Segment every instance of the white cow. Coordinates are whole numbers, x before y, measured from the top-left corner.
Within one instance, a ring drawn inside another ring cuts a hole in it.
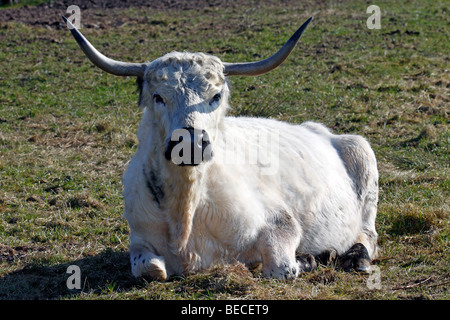
[[[130,256],[132,272],[135,277],[146,276],[164,281],[172,275],[179,275],[204,270],[216,264],[238,260],[248,265],[262,263],[263,276],[290,279],[311,267],[301,254],[318,255],[327,250],[333,250],[338,253],[345,269],[367,270],[377,252],[375,223],[378,195],[378,174],[375,156],[369,144],[364,138],[354,135],[335,135],[322,125],[312,122],[296,125],[269,119],[225,116],[228,110],[229,86],[226,76],[257,75],[270,71],[280,65],[289,54],[311,20],[311,17],[275,55],[265,60],[251,63],[224,63],[217,57],[201,53],[173,52],[148,63],[129,63],[112,60],[101,54],[65,19],[73,35],[90,60],[101,69],[116,75],[137,77],[140,90],[139,102],[144,111],[138,133],[139,147],[124,176],[125,217],[130,225]]]

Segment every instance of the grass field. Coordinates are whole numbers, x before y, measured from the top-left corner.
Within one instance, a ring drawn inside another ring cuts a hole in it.
[[[136,133],[141,114],[137,106],[135,79],[114,77],[95,68],[83,54],[67,30],[59,24],[65,2],[57,9],[44,6],[0,9],[0,97],[0,299],[449,299],[450,276],[449,173],[450,51],[449,43],[448,1],[349,1],[320,1],[310,4],[294,1],[246,4],[242,1],[231,1],[225,6],[208,6],[206,2],[196,1],[198,7],[183,10],[178,7],[81,8],[82,32],[99,50],[116,59],[137,62],[151,60],[173,50],[211,53],[228,62],[255,60],[272,55],[309,16],[315,17],[288,60],[278,69],[260,77],[232,77],[231,114],[270,117],[294,123],[312,120],[324,123],[335,132],[361,134],[369,140],[377,156],[380,175],[380,195],[377,225],[381,255],[374,263],[380,270],[381,287],[372,288],[370,275],[344,272],[325,265],[288,283],[266,278],[237,264],[218,267],[203,273],[172,279],[166,283],[133,279],[128,258],[128,226],[123,216],[122,175],[137,146]],[[68,265],[79,265],[82,275],[82,290],[69,290],[66,286]],[[381,7],[381,29],[368,30],[366,9],[371,3]],[[12,17],[35,16],[35,20],[5,18],[7,10]]]

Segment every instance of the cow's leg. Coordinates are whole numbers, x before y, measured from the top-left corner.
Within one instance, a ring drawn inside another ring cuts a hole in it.
[[[350,271],[354,270],[362,272],[368,272],[371,265],[371,261],[377,257],[378,251],[377,241],[378,235],[375,229],[375,224],[377,205],[377,190],[374,189],[376,184],[375,181],[373,190],[366,195],[362,218],[362,231],[358,236],[354,245],[345,253],[339,258],[341,267],[346,271]]]
[[[375,223],[377,210],[378,192],[378,174],[368,175],[366,190],[362,195],[363,196],[362,225],[362,230],[358,236],[354,244],[340,259],[342,268],[347,271],[351,271],[353,269],[357,271],[366,272],[370,270],[371,261],[377,257],[378,251],[377,241],[378,235],[375,228]]]
[[[354,184],[358,199],[362,203],[361,220],[361,231],[358,235],[354,245],[340,257],[340,263],[344,270],[349,271],[353,269],[364,272],[369,270],[371,262],[377,255],[377,233],[375,227],[375,223],[377,211],[378,193],[378,173],[376,159],[373,151],[367,141],[360,136],[344,135],[336,139],[334,143],[346,165],[347,171]]]
[[[130,258],[132,273],[135,277],[149,277],[156,280],[163,281],[167,280],[167,273],[164,258],[155,254],[142,246],[134,245],[130,247]]]
[[[369,271],[371,265],[371,261],[377,257],[378,253],[377,238],[378,236],[375,230],[375,213],[372,218],[371,223],[367,223],[364,225],[363,230],[358,236],[354,245],[338,259],[340,266],[346,271],[350,271],[354,270],[358,271],[365,272]]]
[[[262,268],[263,276],[268,277],[288,280],[297,277],[302,270],[302,265],[296,259],[296,252],[300,239],[300,228],[296,220],[286,213],[282,212],[274,217],[261,232],[259,240],[259,250],[261,254],[262,262]]]

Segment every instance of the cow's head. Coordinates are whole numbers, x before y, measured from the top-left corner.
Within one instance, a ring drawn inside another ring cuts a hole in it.
[[[208,160],[213,156],[214,142],[219,130],[228,107],[229,90],[226,77],[236,75],[255,76],[268,72],[276,68],[287,58],[312,18],[308,19],[294,34],[277,53],[267,59],[256,62],[244,63],[224,63],[217,57],[201,53],[172,52],[149,63],[129,63],[110,59],[96,50],[86,39],[67,19],[63,17],[76,40],[89,59],[98,67],[111,74],[122,76],[137,76],[140,93],[139,106],[148,109],[154,120],[153,125],[157,127],[155,131],[164,145],[163,152],[166,159],[177,165],[186,166],[194,166]]]
[[[172,52],[151,62],[148,66],[142,79],[138,80],[141,94],[140,99],[140,106],[147,107],[155,120],[154,125],[158,127],[159,138],[164,142],[164,155],[167,160],[179,165],[197,165],[212,158],[212,143],[215,139],[223,118],[228,107],[227,101],[229,92],[227,83],[223,72],[224,66],[218,58],[200,53],[186,53]]]

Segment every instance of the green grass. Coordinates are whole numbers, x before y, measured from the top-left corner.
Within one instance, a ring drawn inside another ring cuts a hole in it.
[[[288,60],[279,68],[264,76],[231,78],[231,114],[270,117],[296,123],[311,120],[322,122],[338,133],[360,133],[370,141],[377,156],[380,173],[380,198],[377,225],[381,255],[375,263],[381,270],[381,289],[368,289],[368,275],[347,273],[324,266],[291,282],[263,279],[258,271],[250,272],[239,264],[214,268],[207,272],[171,280],[165,283],[135,279],[131,276],[127,253],[129,228],[123,218],[122,175],[137,146],[135,135],[140,118],[134,78],[115,78],[92,66],[66,29],[58,30],[12,22],[0,25],[0,281],[0,299],[362,299],[449,299],[448,286],[450,276],[449,231],[449,87],[448,7],[436,1],[377,1],[382,11],[382,30],[369,30],[366,26],[366,3],[348,1],[341,4],[292,5],[288,8],[265,5],[254,8],[215,8],[170,12],[140,9],[110,10],[107,15],[94,16],[104,28],[83,28],[82,32],[97,48],[114,58],[137,62],[154,59],[171,50],[204,51],[218,56],[224,61],[249,61],[269,56],[312,14],[315,18]],[[66,268],[72,264],[80,265],[82,273],[82,290],[68,290]],[[117,27],[114,20],[127,22]]]

